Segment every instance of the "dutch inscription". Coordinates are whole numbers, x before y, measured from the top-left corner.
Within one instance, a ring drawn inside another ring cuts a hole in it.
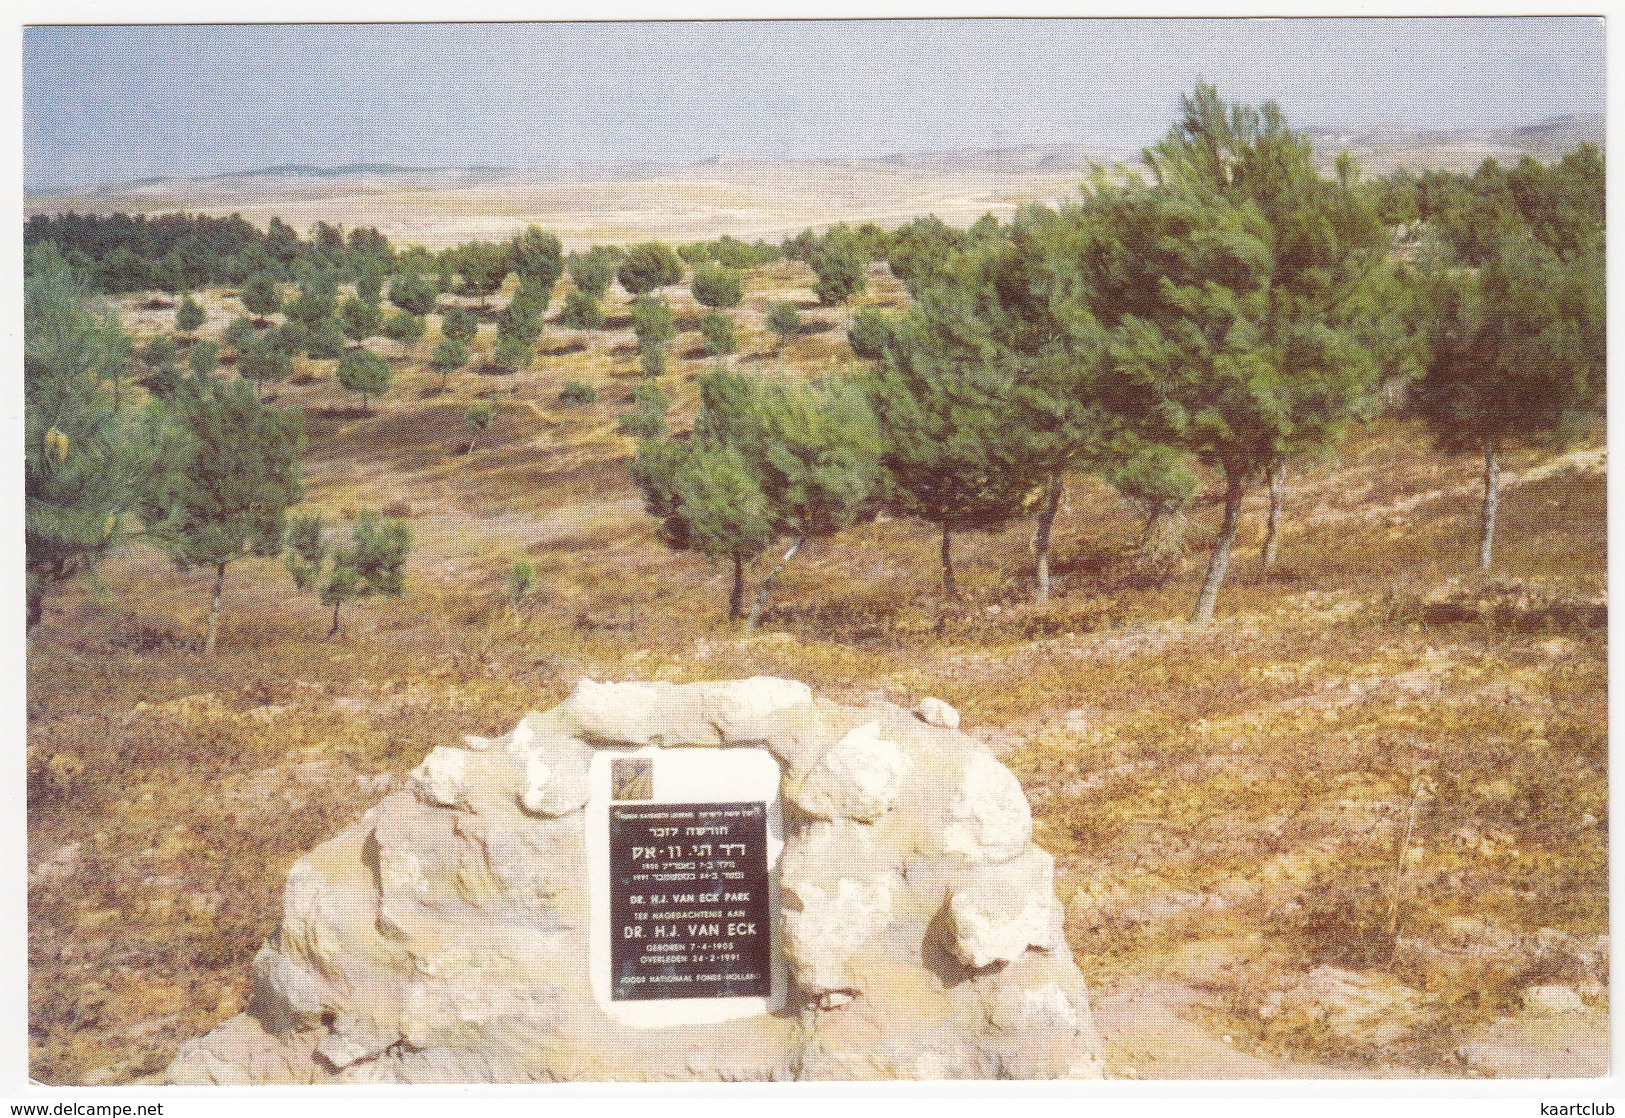
[[[611,879],[612,997],[616,1001],[679,998],[765,997],[770,993],[771,955],[766,809],[765,803],[723,803],[614,805],[609,808]]]

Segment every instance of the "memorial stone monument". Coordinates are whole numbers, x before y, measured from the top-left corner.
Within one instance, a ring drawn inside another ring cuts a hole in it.
[[[358,824],[301,858],[289,873],[281,927],[253,960],[250,1008],[181,1050],[166,1075],[174,1083],[469,1082],[1100,1077],[1103,1063],[1083,980],[1064,941],[1051,857],[1031,844],[1031,812],[1016,778],[958,726],[958,714],[942,702],[854,709],[815,699],[799,682],[764,678],[696,684],[582,682],[559,708],[526,716],[507,736],[434,749],[400,790],[370,809]]]

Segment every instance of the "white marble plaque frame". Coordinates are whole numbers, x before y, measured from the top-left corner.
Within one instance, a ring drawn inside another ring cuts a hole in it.
[[[786,1003],[787,975],[782,955],[778,866],[783,846],[783,820],[780,793],[781,770],[777,761],[765,748],[642,747],[596,749],[588,771],[589,798],[585,807],[586,845],[590,898],[589,976],[595,1001],[610,1018],[625,1025],[648,1028],[710,1023],[776,1012]],[[755,801],[766,803],[766,842],[768,863],[770,943],[770,995],[764,997],[680,998],[616,1002],[612,997],[609,831],[612,761],[624,758],[649,758],[652,764],[653,798],[622,803],[669,804]]]

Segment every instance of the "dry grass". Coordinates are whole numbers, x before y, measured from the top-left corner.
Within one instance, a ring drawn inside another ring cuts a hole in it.
[[[78,586],[53,601],[29,661],[31,1074],[46,1082],[128,1081],[162,1068],[178,1046],[242,1005],[249,957],[277,920],[282,876],[294,857],[355,818],[434,745],[507,729],[522,712],[555,704],[578,677],[693,679],[785,674],[841,700],[946,698],[1009,763],[1030,793],[1040,842],[1055,854],[1072,947],[1103,997],[1169,987],[1193,991],[1188,1027],[1228,1035],[1265,1065],[1462,1075],[1455,1048],[1537,983],[1570,982],[1594,1006],[1606,1005],[1607,644],[1600,628],[1426,624],[1416,603],[1469,566],[1476,505],[1472,463],[1435,456],[1413,424],[1389,417],[1292,477],[1280,568],[1266,577],[1255,566],[1262,498],[1253,498],[1215,626],[1184,626],[1218,514],[1210,504],[1191,518],[1192,560],[1154,585],[1130,555],[1138,524],[1107,487],[1078,478],[1057,533],[1055,599],[1032,605],[1026,524],[957,543],[963,603],[940,602],[931,530],[899,520],[872,524],[812,547],[788,569],[761,634],[749,638],[724,623],[727,571],[658,544],[624,470],[631,445],[613,426],[636,375],[628,329],[583,334],[549,326],[544,357],[508,379],[460,373],[444,394],[412,355],[374,417],[351,416],[324,363],[278,394],[312,413],[308,502],[336,517],[391,503],[411,514],[417,540],[406,599],[354,608],[349,642],[322,644],[325,615],[272,563],[245,562],[231,577],[219,658],[197,653],[207,581],[132,549],[107,566],[101,592]],[[1604,476],[1583,461],[1506,489],[1496,572],[1559,597],[1605,587]],[[1275,1004],[1313,968],[1326,965],[1398,982],[1420,1000],[1403,1038],[1382,1046]],[[768,300],[810,301],[806,271],[784,264],[759,274],[741,311],[741,364],[809,371],[843,362],[846,309],[809,312],[832,327],[779,346],[758,324]],[[679,426],[692,414],[697,371],[681,335],[666,382]],[[497,420],[473,455],[462,454],[461,411],[496,383]],[[538,591],[517,610],[505,603],[502,576],[518,554],[536,563]],[[598,404],[565,409],[556,394],[572,378],[598,388]],[[1532,453],[1507,464],[1513,473],[1547,462]],[[897,300],[894,286],[877,283],[870,300]]]

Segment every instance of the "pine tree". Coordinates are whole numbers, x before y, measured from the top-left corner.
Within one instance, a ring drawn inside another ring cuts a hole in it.
[[[25,274],[24,335],[24,453],[27,631],[31,636],[42,615],[47,593],[76,574],[91,569],[122,540],[121,518],[137,499],[142,478],[150,467],[150,443],[136,436],[119,414],[109,387],[122,371],[129,343],[112,314],[95,306],[87,289],[54,246],[29,252]]]
[[[207,319],[206,313],[189,292],[181,300],[176,312],[175,319],[176,328],[182,335],[190,335],[199,329]]]
[[[174,436],[160,464],[161,474],[143,499],[140,514],[149,538],[183,569],[201,565],[214,571],[205,650],[211,656],[215,652],[227,567],[249,555],[275,556],[281,552],[287,509],[302,497],[297,458],[303,445],[302,416],[297,410],[266,407],[241,381],[208,383],[197,392],[180,395],[165,414]]]
[[[393,371],[389,363],[384,357],[363,348],[347,349],[339,359],[336,374],[341,387],[361,395],[363,415],[370,415],[370,398],[383,395],[387,391],[392,379]]]
[[[404,589],[405,564],[413,535],[404,520],[382,518],[369,509],[359,512],[348,547],[328,548],[320,514],[296,516],[288,528],[286,565],[299,591],[316,591],[322,604],[333,607],[332,622],[325,639],[331,640],[342,632],[340,609],[346,603],[376,596],[400,597]]]

